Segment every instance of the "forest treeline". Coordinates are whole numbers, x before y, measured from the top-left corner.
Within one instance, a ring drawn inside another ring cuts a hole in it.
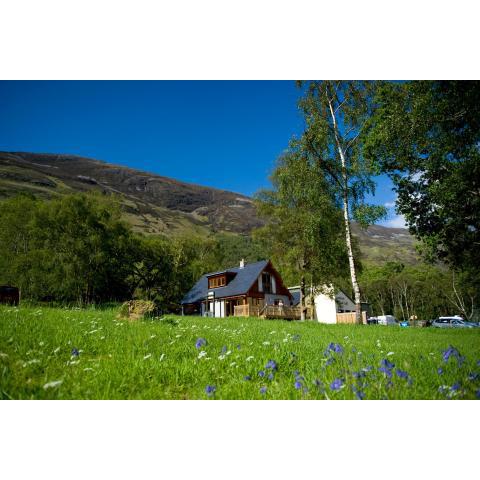
[[[73,194],[49,200],[37,199],[31,196],[20,195],[2,202],[0,212],[0,283],[19,286],[24,300],[74,305],[123,301],[133,298],[153,299],[162,311],[179,311],[181,299],[203,273],[234,266],[241,257],[250,262],[272,257],[268,244],[257,238],[223,234],[205,238],[190,236],[173,237],[149,236],[136,233],[121,218],[121,203],[119,198],[95,194]],[[475,288],[469,287],[464,278],[454,274],[445,267],[425,264],[407,266],[397,263],[388,263],[383,266],[363,265],[360,276],[360,282],[365,301],[371,302],[373,314],[393,313],[397,318],[409,318],[412,314],[422,318],[432,318],[439,315],[456,313],[471,317],[475,304]],[[277,265],[288,286],[299,283],[299,275],[283,261]],[[343,281],[348,294],[348,281]]]

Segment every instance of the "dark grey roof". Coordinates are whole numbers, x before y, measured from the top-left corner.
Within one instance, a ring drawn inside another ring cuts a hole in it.
[[[220,287],[210,290],[215,292],[215,298],[220,298],[241,295],[246,293],[263,270],[268,265],[268,259],[253,263],[246,263],[244,268],[236,267],[225,270],[236,274],[234,278],[224,287]],[[181,303],[184,304],[195,303],[206,299],[208,292],[208,277],[213,273],[208,273],[201,277],[190,291],[186,294]]]
[[[293,290],[293,288],[290,292],[293,298],[293,306],[296,306],[300,304],[300,293],[301,293],[299,289],[297,290],[298,289]]]

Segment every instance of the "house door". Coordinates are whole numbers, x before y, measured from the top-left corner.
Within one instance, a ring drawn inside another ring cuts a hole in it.
[[[226,300],[225,303],[225,312],[226,316],[233,316],[234,314],[234,307],[239,304],[239,300],[238,299],[234,299],[232,300]]]

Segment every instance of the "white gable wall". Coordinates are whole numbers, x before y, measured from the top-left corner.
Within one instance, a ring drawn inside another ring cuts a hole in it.
[[[316,295],[314,300],[315,308],[315,316],[318,322],[323,323],[332,324],[336,324],[336,317],[337,311],[335,299],[327,295],[321,293]]]

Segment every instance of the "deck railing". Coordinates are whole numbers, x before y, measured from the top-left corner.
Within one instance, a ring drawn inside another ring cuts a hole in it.
[[[253,316],[259,316],[260,312],[260,307],[258,306],[252,306],[247,304],[245,305],[238,305],[234,306],[234,316],[244,317]]]
[[[234,316],[246,317],[248,316],[252,317],[261,316],[265,318],[300,319],[301,310],[300,307],[270,305],[268,305],[261,308],[258,306],[253,306],[246,304],[248,305],[238,305],[234,307]]]
[[[287,306],[267,305],[264,311],[265,318],[274,318],[295,319],[300,319],[301,311],[300,307]]]

